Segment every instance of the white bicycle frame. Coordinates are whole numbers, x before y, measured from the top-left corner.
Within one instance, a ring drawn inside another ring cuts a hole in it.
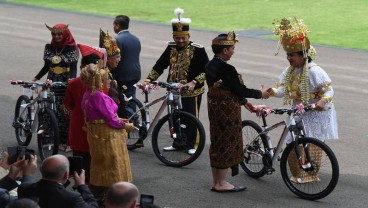
[[[148,96],[149,92],[148,91],[145,97],[145,102],[143,103],[143,107],[137,109],[135,113],[129,118],[129,120],[133,118],[141,109],[144,109],[146,117],[145,124],[147,132],[147,134],[151,134],[153,130],[153,128],[158,122],[161,117],[161,116],[165,109],[166,107],[169,115],[172,111],[172,107],[171,102],[175,102],[176,104],[176,109],[180,109],[182,108],[181,97],[180,93],[176,94],[170,90],[165,95],[151,102],[148,101]],[[159,109],[151,123],[149,107],[154,105],[160,102],[163,101]]]
[[[286,139],[289,132],[292,134],[291,135],[292,141],[295,141],[296,136],[293,131],[290,132],[289,129],[290,126],[296,125],[296,120],[301,118],[297,115],[292,114],[294,115],[289,115],[284,119],[286,120],[277,123],[269,127],[267,125],[262,127],[263,131],[258,134],[257,137],[261,137],[259,136],[263,134],[267,137],[268,148],[268,152],[269,152],[272,159],[272,163],[279,159],[278,158],[279,155],[282,151],[282,146],[283,148],[286,144]],[[271,131],[279,127],[280,126],[285,126],[279,140],[277,145],[274,149],[271,139],[268,134]],[[302,129],[301,135],[305,135],[304,129],[303,131]],[[301,121],[304,127],[303,121]],[[265,121],[264,124],[266,123]]]

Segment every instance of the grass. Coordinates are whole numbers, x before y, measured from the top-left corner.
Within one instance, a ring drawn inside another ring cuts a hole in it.
[[[111,16],[115,16],[119,14],[124,14],[133,19],[154,22],[169,23],[172,18],[175,18],[173,11],[176,7],[180,7],[185,10],[184,16],[192,19],[191,27],[224,32],[232,30],[238,31],[247,30],[273,30],[272,23],[274,19],[280,19],[283,17],[296,17],[304,20],[310,31],[309,36],[312,44],[318,44],[364,50],[368,50],[368,22],[366,16],[368,13],[368,7],[367,0],[353,0],[347,1],[325,0],[311,0],[305,1],[287,0],[202,0],[105,0],[101,1],[87,0],[3,0],[6,2],[13,2],[43,7],[54,8],[85,13],[97,14]]]

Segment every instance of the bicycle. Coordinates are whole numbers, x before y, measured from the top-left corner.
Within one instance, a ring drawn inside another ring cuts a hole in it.
[[[129,150],[133,150],[144,146],[143,142],[146,138],[148,134],[152,134],[152,147],[156,156],[157,156],[160,161],[169,166],[176,167],[186,166],[194,161],[199,157],[205,146],[205,131],[203,125],[196,117],[191,114],[181,110],[182,107],[180,91],[186,88],[179,83],[157,82],[152,82],[154,83],[144,86],[138,84],[137,86],[145,95],[145,100],[143,105],[138,99],[130,99],[129,102],[138,108],[128,119],[137,127],[137,130],[133,131],[128,134],[127,145]],[[163,88],[167,89],[167,94],[151,102],[148,101],[149,93],[153,90],[158,89],[159,86]],[[149,108],[162,101],[162,104],[151,123],[149,112]],[[189,154],[188,150],[192,147],[187,143],[190,142],[189,138],[195,137],[195,148],[196,150],[194,154]],[[175,144],[176,151],[167,151],[163,148]],[[166,107],[167,111],[167,114],[161,118],[161,116]]]
[[[65,88],[66,84],[62,82],[54,82],[51,84],[35,82],[13,81],[9,81],[13,85],[19,85],[23,87],[23,94],[17,100],[15,110],[14,119],[12,125],[15,129],[15,133],[18,144],[22,146],[28,146],[31,141],[33,133],[37,133],[37,139],[39,154],[42,161],[47,157],[58,153],[58,149],[60,138],[58,124],[58,120],[55,114],[56,108],[55,99],[55,95],[52,89]],[[42,90],[38,93],[39,87]]]
[[[300,107],[288,108],[267,109],[261,106],[260,114],[263,122],[263,128],[253,121],[245,120],[242,123],[243,129],[244,159],[241,164],[242,169],[251,177],[256,178],[271,174],[276,170],[272,166],[278,159],[280,162],[280,169],[283,180],[289,189],[295,194],[303,199],[312,200],[317,200],[325,197],[333,191],[337,184],[339,176],[339,169],[338,162],[332,150],[323,142],[317,139],[305,136],[304,126],[302,117],[303,111],[313,110],[311,106],[298,106]],[[277,123],[269,127],[267,126],[266,117],[269,113],[272,113],[281,115],[287,113],[288,117],[283,121]],[[284,129],[276,147],[273,147],[269,132],[283,125]],[[279,158],[283,147],[291,137],[291,141],[286,147]]]

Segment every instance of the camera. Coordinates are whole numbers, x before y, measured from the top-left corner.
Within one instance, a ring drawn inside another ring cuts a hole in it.
[[[80,174],[83,166],[83,157],[79,156],[74,156],[72,157],[68,157],[69,163],[70,164],[69,169],[69,175],[74,175],[75,170],[78,174]]]
[[[9,156],[8,159],[8,164],[10,165],[16,162],[18,158],[23,158],[24,155],[26,160],[32,158],[29,156],[34,155],[35,155],[35,151],[31,149],[27,149],[27,147],[25,146],[13,146],[11,147],[7,147],[7,151]]]
[[[153,205],[154,201],[154,196],[152,195],[141,194],[140,199],[140,206],[143,207],[145,206],[143,205]]]

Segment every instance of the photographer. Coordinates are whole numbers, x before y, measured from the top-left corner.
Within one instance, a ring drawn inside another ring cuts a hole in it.
[[[36,171],[37,167],[37,157],[32,155],[31,154],[29,159],[25,159],[25,155],[24,157],[18,159],[15,163],[9,165],[8,160],[9,156],[7,152],[3,152],[3,158],[0,165],[5,171],[9,169],[9,173],[0,180],[0,207],[5,207],[9,202],[17,199],[17,197],[8,193],[19,186],[17,180],[20,180],[22,183],[31,181],[31,175]]]
[[[139,191],[137,187],[133,184],[128,182],[117,182],[111,186],[107,192],[105,200],[105,207],[108,208],[117,208],[115,207],[124,208],[133,208],[138,207],[138,206],[142,208],[153,207],[155,208],[160,206],[158,206],[153,204],[153,196],[151,195],[143,195],[143,193],[140,197],[140,201],[138,200],[139,198]]]
[[[45,159],[42,164],[40,169],[42,175],[42,179],[35,183],[22,183],[18,189],[19,198],[30,198],[38,203],[43,208],[74,208],[72,207],[85,208],[90,207],[99,208],[96,200],[85,183],[85,171],[82,169],[80,174],[74,171],[74,179],[77,191],[73,191],[65,188],[64,184],[69,180],[69,160],[63,155],[54,155]]]

